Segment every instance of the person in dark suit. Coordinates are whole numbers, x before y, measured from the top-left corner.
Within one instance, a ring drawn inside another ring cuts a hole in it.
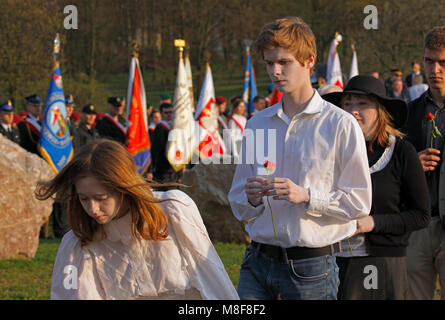
[[[39,142],[42,123],[40,116],[42,105],[42,100],[40,96],[35,94],[25,98],[25,109],[27,113],[26,117],[19,122],[18,126],[20,137],[20,145],[29,152],[36,154],[41,156],[37,148]]]
[[[101,119],[97,121],[96,128],[102,138],[105,138],[113,140],[125,145],[127,140],[126,133],[126,119],[122,116],[124,108],[124,102],[125,100],[120,97],[110,97],[108,100],[108,108],[109,112],[104,115]]]
[[[173,106],[167,102],[160,105],[159,109],[161,113],[162,119],[157,125],[153,133],[153,138],[151,150],[153,169],[153,177],[156,182],[166,183],[179,182],[183,171],[175,172],[166,157],[166,150],[169,133],[172,129],[171,121],[173,110]],[[166,189],[160,189],[160,191],[166,191]]]
[[[0,105],[0,133],[6,137],[10,140],[20,145],[20,137],[19,132],[17,128],[13,123],[14,119],[14,107],[9,99],[7,102]]]
[[[82,110],[82,117],[83,119],[76,131],[73,141],[75,151],[79,150],[82,146],[96,139],[100,138],[100,136],[96,129],[94,125],[97,115],[94,105],[90,104],[84,106]]]
[[[411,233],[407,254],[407,265],[409,281],[409,299],[432,300],[436,290],[436,284],[438,276],[441,289],[441,298],[445,300],[445,202],[444,198],[445,190],[445,163],[442,158],[445,151],[445,34],[445,25],[430,30],[425,37],[423,51],[424,70],[429,87],[421,96],[409,104],[409,116],[404,130],[408,139],[416,149],[426,177],[431,205],[431,213],[432,219],[427,228]],[[441,134],[434,133],[436,128]],[[434,122],[430,120],[434,116]]]
[[[69,95],[65,97],[65,102],[67,119],[67,123],[70,133],[71,137],[73,138],[74,135],[76,130],[76,126],[74,122],[71,119],[72,114],[73,116],[74,109],[76,105],[75,104],[74,99],[72,95]]]
[[[401,78],[402,77],[397,77],[392,81],[391,85],[391,89],[387,94],[388,97],[401,99],[408,103],[410,102],[410,97],[408,89],[405,87]]]
[[[413,81],[415,76],[419,76],[422,77],[422,82],[420,83],[427,83],[426,80],[425,76],[421,71],[420,72],[421,68],[420,64],[416,61],[412,61],[411,65],[412,69],[412,73],[406,76],[405,81],[405,83],[408,88],[412,86],[413,86]]]

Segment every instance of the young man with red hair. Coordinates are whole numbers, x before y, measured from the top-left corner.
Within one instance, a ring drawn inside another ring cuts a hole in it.
[[[371,207],[371,184],[365,143],[362,132],[357,122],[351,115],[323,100],[311,84],[310,75],[315,63],[316,55],[315,37],[307,24],[299,18],[289,17],[272,22],[264,26],[255,42],[255,48],[265,62],[267,71],[274,85],[283,95],[280,102],[258,113],[247,122],[242,149],[243,158],[237,166],[229,196],[231,207],[237,219],[248,222],[246,229],[252,241],[242,262],[238,291],[241,299],[336,299],[338,284],[338,269],[334,255],[335,249],[333,244],[358,232],[367,226],[357,225],[356,219],[368,215]],[[265,170],[265,159],[274,164],[274,168]],[[268,142],[256,141],[264,137],[268,137]],[[256,135],[260,131],[265,133]]]

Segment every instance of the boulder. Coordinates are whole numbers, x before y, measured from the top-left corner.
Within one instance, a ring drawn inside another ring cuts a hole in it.
[[[228,199],[228,194],[231,186],[236,164],[207,164],[199,163],[190,169],[186,170],[182,178],[182,183],[190,187],[181,189],[191,197],[195,202],[199,209],[205,225],[212,241],[228,242],[249,243],[250,239],[245,231],[245,225],[234,217]]]
[[[1,210],[0,217],[0,259],[21,258],[34,258],[39,242],[39,232],[46,219],[52,213],[52,200],[42,201],[37,200],[34,196],[34,191],[38,180],[47,180],[53,177],[54,173],[46,161],[34,154],[28,152],[24,149],[9,140],[0,134],[0,206]]]

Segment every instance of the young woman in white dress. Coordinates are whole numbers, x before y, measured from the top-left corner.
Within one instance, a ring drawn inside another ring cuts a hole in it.
[[[197,207],[191,198],[181,191],[153,192],[148,184],[138,173],[131,155],[119,143],[108,140],[98,140],[80,149],[71,162],[66,165],[55,178],[47,182],[39,182],[35,195],[42,200],[52,197],[68,203],[67,219],[71,229],[64,237],[58,250],[52,276],[51,299],[239,299],[237,294],[209,237]]]

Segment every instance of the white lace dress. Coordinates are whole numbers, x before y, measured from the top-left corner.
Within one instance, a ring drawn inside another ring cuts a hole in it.
[[[192,199],[178,189],[165,192],[153,192],[157,199],[175,199],[181,202],[171,201],[161,202],[160,205],[168,217],[168,224],[169,235],[167,241],[137,241],[131,233],[131,214],[104,225],[107,238],[103,240],[94,242],[82,248],[77,237],[70,230],[63,238],[57,254],[52,276],[51,299],[221,299],[234,300],[239,298],[216,251],[209,238],[198,209]]]

